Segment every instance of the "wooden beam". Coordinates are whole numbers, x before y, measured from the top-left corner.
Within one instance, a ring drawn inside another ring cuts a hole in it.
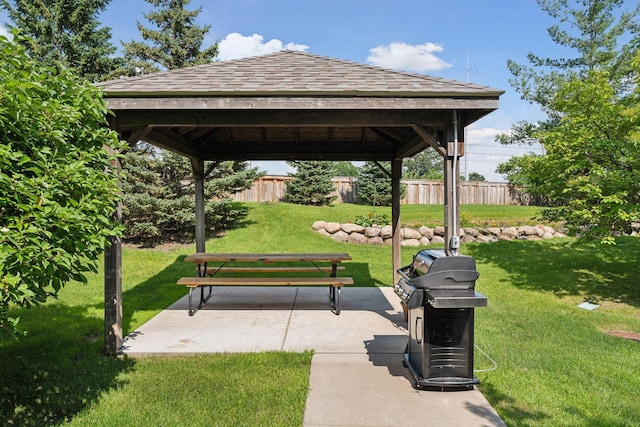
[[[206,181],[206,179],[221,162],[219,161],[213,161],[204,173],[204,177]]]
[[[268,145],[252,144],[211,144],[197,153],[200,158],[207,160],[285,160],[289,159],[322,160],[382,160],[387,161],[393,157],[393,146],[368,145],[364,151],[360,144],[336,144],[329,146],[324,142],[303,142],[298,145],[292,142],[284,144],[272,143]]]
[[[109,109],[117,113],[124,110],[129,111],[150,109],[158,111],[163,110],[177,111],[182,110],[238,110],[305,109],[321,111],[340,109],[345,110],[361,109],[372,110],[429,110],[441,113],[453,109],[462,110],[469,109],[482,116],[498,108],[500,92],[483,96],[463,97],[458,94],[448,97],[444,94],[440,94],[435,97],[389,97],[387,93],[379,97],[353,96],[314,96],[310,94],[303,96],[234,96],[215,95],[193,97],[185,96],[173,96],[159,97],[157,93],[148,97],[137,95],[133,97],[120,96],[116,97],[107,95],[105,100]]]
[[[119,111],[115,125],[119,130],[148,125],[167,127],[189,126],[193,125],[211,127],[260,127],[264,126],[287,127],[360,127],[364,126],[371,127],[410,127],[417,122],[425,126],[443,126],[442,117],[438,112],[422,110],[395,110],[391,111],[377,110],[331,110],[327,111],[307,110],[222,110],[218,111],[204,110],[177,110],[173,111],[161,110],[138,110],[134,111]]]
[[[393,179],[392,173],[393,172],[388,170],[378,161],[374,161],[375,165],[388,177],[391,179]]]
[[[460,166],[459,157],[450,151],[444,159],[444,197],[445,219],[444,223],[445,229],[445,250],[448,255],[458,255],[457,243],[452,245],[452,236],[460,237]],[[445,130],[445,140],[464,143],[464,127],[457,112],[453,110],[451,120]]]
[[[447,153],[445,147],[442,146],[439,141],[438,141],[425,129],[421,126],[417,125],[412,125],[414,130],[424,141],[432,147],[443,157],[445,157]]]
[[[426,148],[430,146],[430,144],[418,135],[413,135],[405,139],[400,147],[396,148],[395,153],[395,157],[401,158],[413,156],[421,152]]]
[[[398,143],[404,136],[397,132],[393,132],[390,128],[386,128],[370,127],[369,130],[376,135],[385,141],[390,142],[388,143],[394,144]]]
[[[139,128],[139,129],[132,132],[131,134],[127,136],[127,142],[130,147],[135,147],[136,143],[143,139],[145,135],[146,135],[151,131],[152,127],[147,125],[148,126],[143,126]]]
[[[190,147],[191,141],[166,128],[155,128],[145,135],[145,141],[164,149],[187,157],[191,159],[196,159],[200,157],[200,153]]]

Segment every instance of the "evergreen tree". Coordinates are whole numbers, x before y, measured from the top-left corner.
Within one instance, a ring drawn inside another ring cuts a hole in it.
[[[156,29],[145,27],[139,21],[137,24],[143,41],[134,41],[123,43],[128,70],[128,75],[176,69],[195,65],[206,64],[218,55],[218,47],[217,43],[202,51],[202,46],[205,35],[210,31],[210,25],[201,26],[195,25],[195,20],[202,10],[203,7],[190,11],[185,8],[190,4],[190,0],[145,0],[157,9],[143,15],[147,20],[154,25]]]
[[[294,178],[286,184],[286,201],[299,204],[312,205],[323,205],[331,203],[335,198],[329,196],[335,189],[332,180],[334,169],[332,162],[322,161],[292,161],[287,163],[291,166],[296,168],[296,174],[288,174]]]
[[[23,40],[30,56],[44,65],[58,68],[61,64],[71,69],[74,73],[94,82],[111,73],[121,65],[121,60],[113,57],[116,49],[111,42],[111,28],[99,26],[98,16],[106,7],[111,0],[0,0],[0,6],[6,10],[12,22],[8,27],[18,29],[33,40]]]
[[[195,224],[195,212],[193,206],[195,187],[190,164],[186,158],[172,153],[160,151],[144,143],[139,143],[134,150],[126,154],[123,164],[124,178],[122,185],[124,194],[123,207],[123,221],[126,228],[125,237],[131,241],[151,245],[168,240],[181,241],[192,241]],[[229,198],[230,194],[250,188],[254,181],[259,175],[256,168],[248,168],[246,162],[229,162],[205,163],[205,170],[209,170],[208,178],[205,183],[205,207],[206,227],[209,232],[218,232],[225,229],[247,212],[244,210],[234,209]]]
[[[127,230],[126,235],[131,239],[151,244],[169,239],[191,239],[195,222],[193,202],[195,192],[192,169],[187,159],[168,152],[159,152],[144,145],[127,156],[125,166],[129,178],[125,186],[125,196],[123,214]],[[210,62],[219,53],[217,44],[201,51],[204,38],[211,27],[194,25],[195,20],[202,8],[191,11],[187,10],[188,0],[145,0],[157,8],[153,11],[143,15],[158,29],[149,29],[137,23],[143,40],[124,43],[127,66],[123,74],[133,74],[176,69]],[[210,171],[205,178],[205,218],[207,230],[212,231],[223,229],[235,221],[243,211],[234,211],[228,198],[229,194],[249,188],[259,175],[257,168],[249,168],[247,162],[207,162],[204,169]]]
[[[374,162],[367,161],[359,168],[358,181],[359,197],[365,203],[374,206],[387,206],[391,205],[392,199],[392,186],[391,177]],[[390,169],[390,162],[379,162],[388,171]]]

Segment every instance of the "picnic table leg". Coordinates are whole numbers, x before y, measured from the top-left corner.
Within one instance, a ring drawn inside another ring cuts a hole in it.
[[[189,299],[188,297],[189,303],[189,311],[188,309],[189,316],[193,316],[195,312],[192,307],[192,299],[193,287],[189,287]]]
[[[200,300],[197,308],[200,309],[203,304],[206,303],[211,296],[212,290],[212,286],[208,286],[209,292],[205,299],[204,292],[204,287],[200,285]],[[207,269],[207,264],[206,262],[202,264],[199,263],[197,267],[197,273],[198,277],[205,277]],[[192,297],[193,287],[189,288],[189,315],[192,316],[194,315],[196,311],[193,307]]]
[[[340,315],[340,308],[341,298],[340,287],[332,286],[330,288],[330,299],[333,310],[336,315]]]
[[[340,315],[340,288],[336,288],[335,286],[330,286],[329,292],[330,300],[333,310],[336,315]],[[333,262],[332,263],[331,277],[337,277],[337,263]]]

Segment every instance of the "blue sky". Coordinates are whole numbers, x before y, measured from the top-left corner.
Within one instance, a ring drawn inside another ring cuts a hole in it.
[[[509,130],[512,123],[522,120],[534,121],[543,117],[538,109],[521,100],[507,82],[511,76],[506,67],[508,58],[525,64],[528,51],[543,56],[562,57],[563,52],[548,36],[546,28],[553,20],[540,9],[535,0],[407,0],[237,0],[220,2],[192,0],[188,8],[203,7],[197,23],[212,26],[204,45],[220,42],[220,60],[273,52],[285,48],[304,50],[309,53],[401,70],[486,85],[505,90],[498,110],[467,128],[467,147],[461,172],[479,172],[491,181],[504,181],[503,177],[495,172],[496,166],[515,154],[523,154],[529,151],[540,152],[540,147],[506,147],[494,142],[495,133]],[[113,0],[101,17],[103,25],[111,27],[114,45],[121,47],[121,42],[140,38],[136,20],[149,27],[142,13],[151,10],[151,5],[143,0]],[[253,162],[269,173],[284,174],[290,170],[281,162]],[[0,23],[7,23],[6,15],[0,12]]]

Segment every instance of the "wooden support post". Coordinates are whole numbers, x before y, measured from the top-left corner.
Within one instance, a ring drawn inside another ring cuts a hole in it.
[[[123,342],[122,311],[122,240],[118,237],[110,237],[105,245],[104,264],[104,348],[106,355],[116,355],[122,346]],[[118,222],[122,222],[122,205],[119,201],[113,215],[113,219]],[[112,164],[116,169],[121,170],[121,164],[117,160]]]
[[[397,271],[401,266],[401,234],[400,207],[401,191],[400,182],[402,171],[402,158],[397,158],[392,160],[391,167],[392,195],[392,225],[393,235],[392,239],[393,267],[393,283],[396,284],[400,277]]]
[[[105,332],[104,346],[106,355],[116,355],[123,344],[122,313],[122,243],[120,237],[113,237],[109,239],[105,249],[105,258],[104,295],[105,301],[104,305],[105,327]]]
[[[452,245],[452,236],[460,237],[460,185],[459,181],[460,169],[459,157],[463,154],[463,149],[459,146],[464,144],[464,127],[457,112],[454,110],[452,119],[447,125],[445,131],[445,139],[447,150],[444,160],[444,200],[445,252],[449,255],[458,255],[458,245]]]
[[[195,182],[195,208],[196,224],[195,228],[196,248],[196,252],[206,252],[205,248],[206,238],[206,226],[204,200],[204,181],[205,177],[204,164],[204,160],[198,159],[191,159],[192,168]]]

